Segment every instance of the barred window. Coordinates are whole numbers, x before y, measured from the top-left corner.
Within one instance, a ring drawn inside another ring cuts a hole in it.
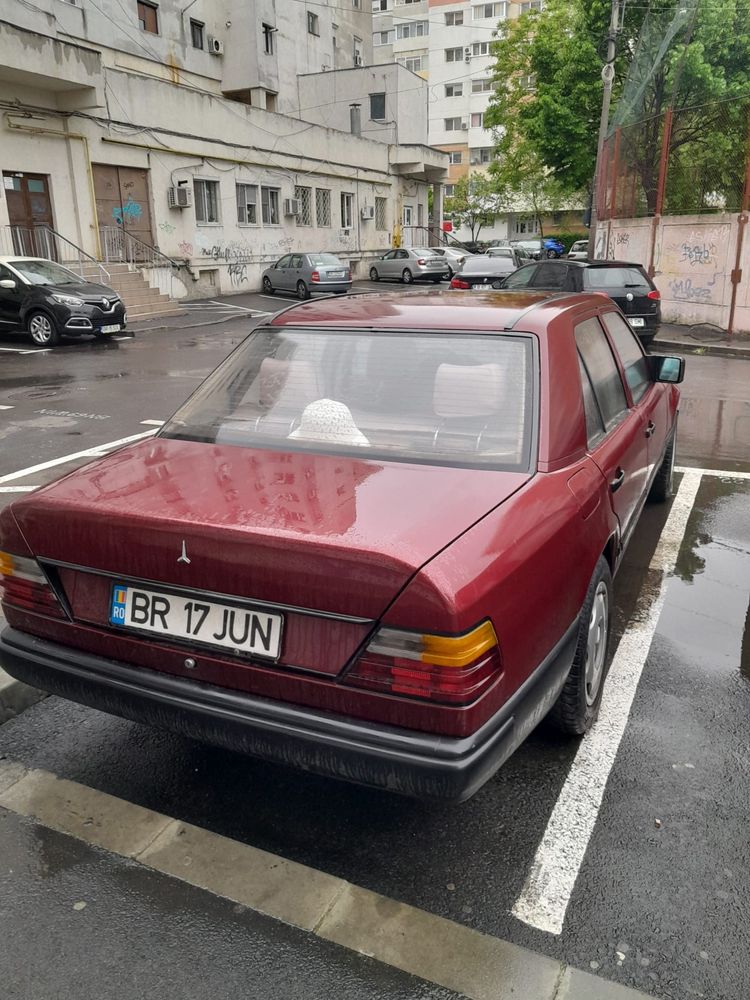
[[[387,204],[387,199],[382,197],[375,197],[375,224],[376,230],[381,231],[387,230],[386,218]]]
[[[297,226],[312,226],[312,191],[311,187],[295,186],[295,197],[299,202],[299,213],[297,217]]]
[[[331,226],[331,193],[329,189],[316,188],[316,216],[317,226],[327,228]]]

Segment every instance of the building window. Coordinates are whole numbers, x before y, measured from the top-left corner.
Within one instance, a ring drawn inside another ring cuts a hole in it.
[[[483,3],[473,8],[473,20],[490,18],[499,19],[505,19],[507,16],[507,2],[499,2],[497,3]]]
[[[341,213],[341,228],[346,229],[352,228],[353,220],[353,211],[354,197],[353,193],[342,192],[340,201]]]
[[[493,88],[492,79],[487,78],[487,79],[472,80],[472,93],[476,94],[477,93],[491,92]]]
[[[357,10],[361,10],[362,9],[361,4],[361,0],[352,0],[353,4],[353,9]]]
[[[446,184],[444,187],[444,193],[445,197],[453,197],[455,190],[455,184]]]
[[[426,58],[420,56],[416,57],[409,57],[399,60],[399,63],[409,70],[415,73],[419,73],[424,69],[426,69]]]
[[[519,12],[521,15],[534,11],[538,12],[543,10],[544,4],[543,0],[525,0],[525,2],[521,2],[519,6],[520,8]]]
[[[137,5],[137,12],[140,29],[147,32],[157,34],[159,33],[158,24],[158,7],[156,4],[145,2],[138,0]]]
[[[490,52],[490,42],[480,42],[478,43],[473,43],[472,48],[472,54],[475,56],[483,55],[487,56]]]
[[[490,163],[493,157],[493,147],[482,147],[475,152],[479,163],[483,164]]]
[[[455,151],[449,153],[449,160],[450,164],[454,165],[461,164],[463,159],[461,151]]]
[[[331,227],[331,193],[329,189],[321,189],[319,187],[316,191],[316,222],[318,227],[327,228]]]
[[[312,226],[312,188],[303,186],[296,186],[294,196],[299,202],[299,213],[297,217],[297,226]]]
[[[401,23],[396,26],[396,38],[403,39],[425,36],[429,34],[429,26],[428,21],[424,20]]]
[[[461,97],[463,92],[462,83],[455,84],[445,85],[445,98],[454,97]]]
[[[405,227],[411,227],[413,224],[413,207],[409,205],[406,205],[403,207],[402,224]]]
[[[386,120],[386,97],[385,93],[375,93],[369,95],[370,105],[370,116],[371,120],[382,121]]]
[[[454,26],[463,25],[464,21],[464,15],[463,11],[458,11],[454,12],[449,12],[445,14],[445,22],[446,26]]]
[[[527,75],[522,75],[519,79],[519,84],[522,89],[529,91],[534,91],[536,88],[536,76],[532,73]]]
[[[263,225],[280,225],[280,220],[279,204],[280,196],[280,189],[268,187],[261,187],[261,208]]]
[[[388,9],[388,0],[373,0],[372,7],[373,13],[377,13],[389,10]]]
[[[211,180],[194,180],[195,221],[200,224],[216,224],[220,223],[219,210],[219,182]]]
[[[193,48],[202,50],[204,47],[204,23],[191,19],[190,21],[191,39]]]
[[[377,231],[385,231],[387,228],[386,221],[387,199],[382,197],[375,197],[375,226]]]
[[[307,13],[307,29],[308,33],[319,37],[319,18],[317,14],[309,11]]]
[[[257,187],[253,185],[238,183],[236,187],[237,211],[237,220],[239,225],[257,225],[258,221],[257,214]]]
[[[456,117],[444,118],[444,129],[447,131],[452,131],[461,130],[462,126],[462,118],[460,116]]]
[[[464,57],[464,51],[463,47],[459,46],[445,49],[445,62],[456,62],[461,61]]]
[[[471,113],[471,128],[479,128],[483,127],[483,118],[484,114],[485,113],[481,112],[477,113]]]
[[[380,32],[374,32],[373,37],[373,45],[375,46],[392,44],[393,38],[393,30],[387,30]]]
[[[264,50],[266,54],[274,54],[274,36],[276,29],[272,26],[263,22],[262,27],[264,43]]]
[[[354,67],[363,65],[363,44],[362,39],[355,36],[353,36],[353,63]]]
[[[515,233],[518,235],[533,235],[539,232],[539,224],[536,217],[525,217],[521,216],[516,218],[515,223]]]

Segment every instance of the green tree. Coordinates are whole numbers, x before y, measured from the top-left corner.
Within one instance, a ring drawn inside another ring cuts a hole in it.
[[[742,169],[737,163],[737,142],[726,142],[726,125],[737,116],[743,114],[739,98],[748,94],[750,57],[750,11],[747,0],[700,1],[689,39],[686,29],[693,0],[658,0],[646,19],[646,4],[626,4],[623,29],[618,38],[613,90],[615,123],[640,122],[637,127],[626,130],[624,154],[641,182],[641,195],[650,211],[654,211],[664,110],[673,105],[675,113],[669,152],[678,166],[683,150],[690,150],[690,161],[702,150],[706,159],[718,151],[717,179]],[[594,173],[602,92],[601,72],[609,18],[610,0],[547,0],[544,10],[501,23],[494,47],[496,88],[484,121],[496,133],[499,157],[507,156],[521,143],[527,144],[563,189],[571,194],[590,187]],[[681,8],[688,12],[681,21],[674,16]],[[682,29],[672,37],[670,32],[676,24]]]
[[[468,227],[471,233],[471,241],[477,241],[482,228],[492,224],[493,220],[503,209],[502,199],[498,192],[496,184],[485,173],[466,174],[455,183],[453,195],[445,199],[444,213],[450,217],[457,228]]]
[[[540,235],[544,236],[543,221],[544,217],[559,210],[567,200],[566,193],[551,171],[543,164],[533,148],[528,142],[522,140],[506,151],[502,158],[493,162],[489,169],[498,200],[505,211],[530,215],[536,220]]]

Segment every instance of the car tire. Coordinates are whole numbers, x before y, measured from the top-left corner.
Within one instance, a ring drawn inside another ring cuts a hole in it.
[[[582,736],[592,727],[598,716],[608,667],[607,656],[612,599],[612,580],[610,568],[603,555],[598,561],[588,589],[581,615],[575,653],[571,670],[550,716],[559,730],[568,735]]]
[[[453,279],[454,273],[453,269],[449,265],[448,269],[447,280],[449,281]]]
[[[56,345],[60,340],[60,334],[56,323],[47,313],[40,311],[33,311],[26,317],[26,329],[33,343],[39,347],[50,347]]]
[[[648,496],[649,502],[661,503],[666,502],[673,494],[674,465],[676,445],[676,431],[673,433],[665,452],[664,457],[652,483]]]
[[[380,279],[379,273],[375,267],[371,267],[369,273],[369,277],[371,282],[378,282]]]
[[[406,267],[402,273],[402,282],[405,284],[411,284],[414,280],[412,272]]]
[[[547,250],[546,255],[547,259],[556,259],[560,256],[556,251],[552,250]]]
[[[268,276],[264,276],[262,283],[262,289],[265,294],[273,295],[275,293],[275,289],[271,282],[270,278]]]
[[[308,288],[304,281],[297,281],[296,290],[296,294],[298,299],[302,300],[306,300],[310,298],[310,293]]]

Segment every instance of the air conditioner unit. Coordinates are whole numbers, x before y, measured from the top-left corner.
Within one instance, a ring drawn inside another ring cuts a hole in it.
[[[466,46],[464,50],[464,56],[467,63],[471,61],[472,51],[471,46]]]
[[[224,52],[224,42],[214,36],[208,35],[208,49],[211,54],[216,55],[222,55]]]
[[[284,216],[298,216],[300,213],[300,203],[298,199],[292,198],[288,198],[284,200]]]
[[[186,185],[182,185],[167,188],[168,198],[168,204],[169,208],[184,208],[189,207],[192,203],[192,189]]]
[[[362,220],[373,220],[375,216],[375,210],[373,206],[363,206],[361,209],[361,216]]]
[[[469,123],[465,121],[462,121],[461,125],[461,129],[464,130],[468,130],[469,128]]]

